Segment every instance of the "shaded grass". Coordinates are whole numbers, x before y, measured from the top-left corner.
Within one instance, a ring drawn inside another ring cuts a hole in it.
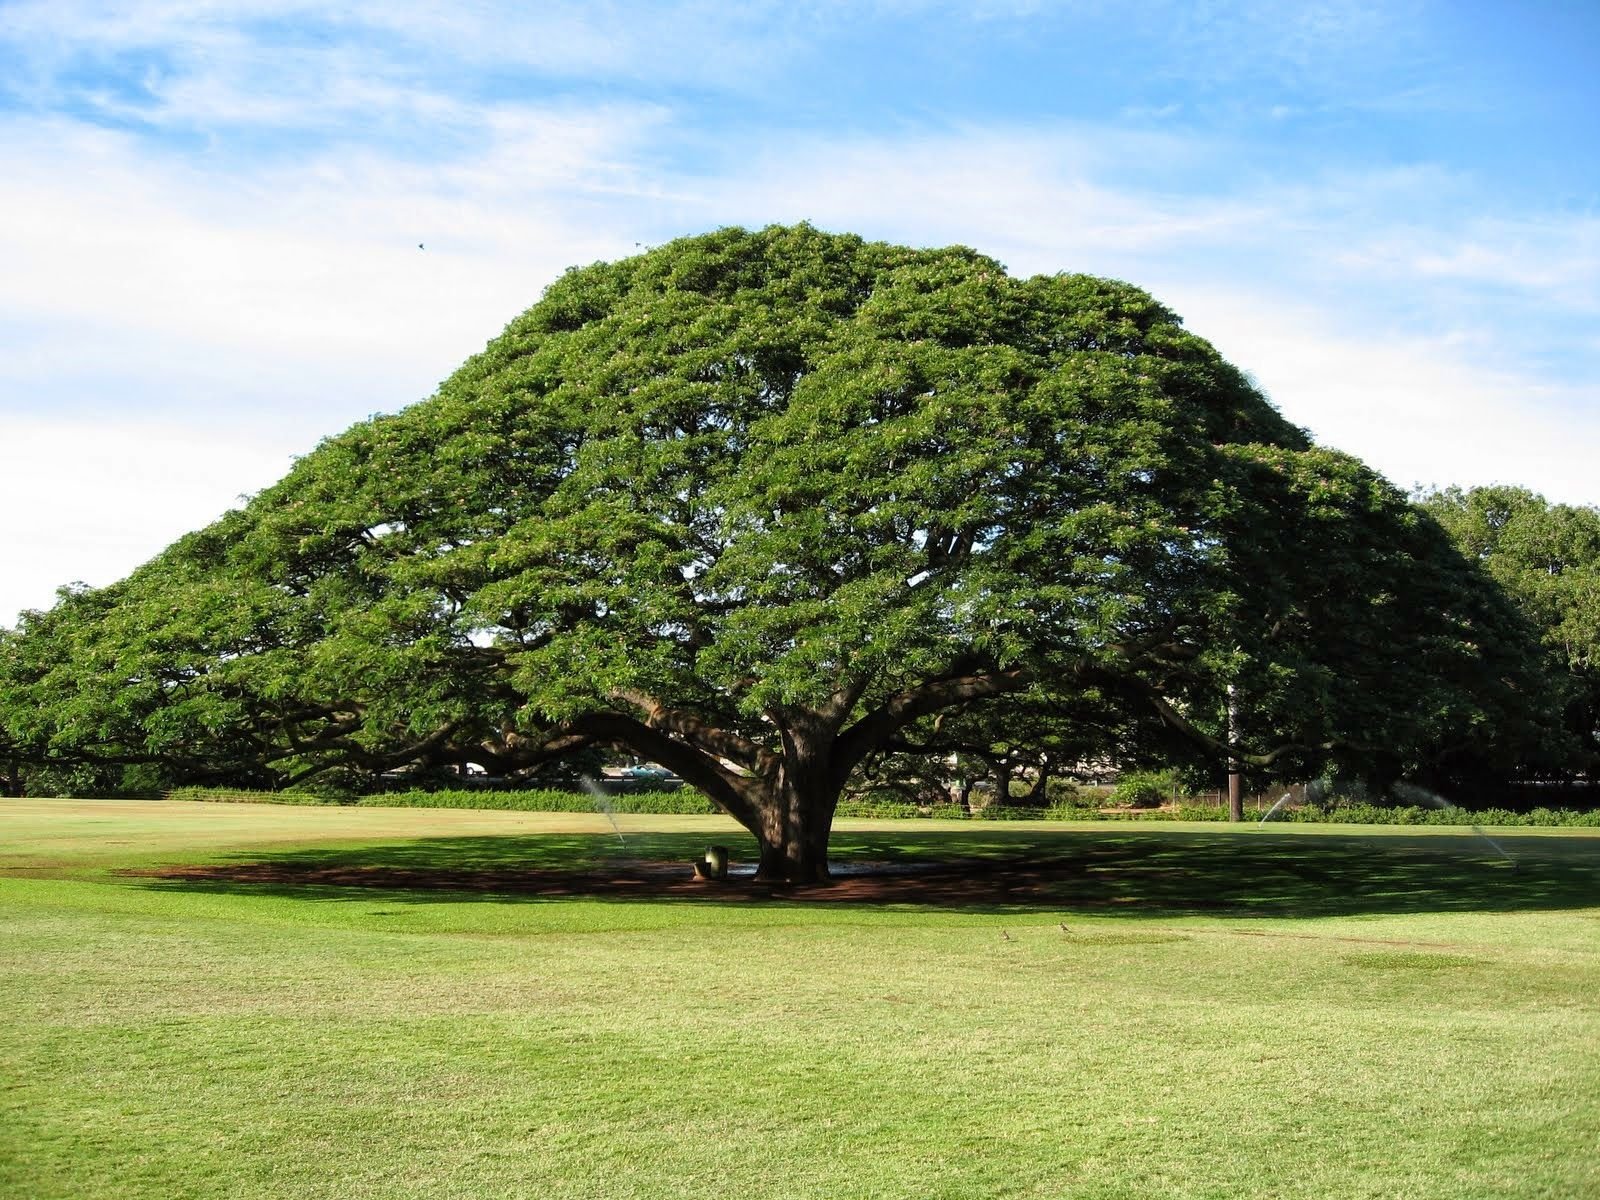
[[[1040,870],[1049,877],[1035,895],[1018,895],[996,886],[991,899],[929,896],[925,903],[979,912],[1119,909],[1135,920],[1201,914],[1290,918],[1460,911],[1505,912],[1589,907],[1600,892],[1600,838],[1504,837],[1496,839],[1516,861],[1512,864],[1471,834],[1373,838],[1356,834],[1283,835],[1258,831],[1061,829],[1049,834],[1012,828],[981,832],[931,830],[926,826],[889,832],[844,830],[834,837],[833,858],[838,865],[967,862],[976,877],[1007,883],[1007,866]],[[414,902],[453,901],[450,881],[485,876],[462,890],[488,891],[500,903],[532,902],[540,898],[518,892],[518,874],[589,869],[600,872],[641,861],[686,863],[699,856],[709,838],[732,843],[735,860],[755,858],[755,843],[741,831],[634,834],[624,842],[603,834],[550,832],[537,836],[418,837],[401,842],[300,847],[216,855],[212,862],[281,868],[287,874],[347,870],[436,876],[441,893],[419,887],[408,894]],[[365,902],[364,888],[323,888],[179,878],[150,881],[146,886],[169,889],[271,891],[324,900]],[[728,893],[711,887],[700,893],[699,902],[725,903]],[[808,910],[832,904],[825,895],[803,901]]]
[[[1516,838],[1514,873],[1459,835],[1372,836],[1173,829],[846,829],[837,848],[864,857],[1056,855],[1080,865],[1083,891],[1032,905],[892,908],[790,903],[621,902],[411,891],[198,886],[117,877],[115,869],[168,862],[280,861],[498,867],[693,854],[725,825],[640,822],[625,850],[595,827],[497,814],[357,810],[328,825],[286,809],[287,821],[218,826],[210,806],[24,808],[0,804],[7,840],[0,879],[0,1193],[8,1196],[603,1197],[702,1196],[1575,1196],[1594,1192],[1600,1119],[1598,839],[1564,835]]]

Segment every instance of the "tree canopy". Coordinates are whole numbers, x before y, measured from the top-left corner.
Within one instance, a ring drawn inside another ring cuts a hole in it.
[[[1160,727],[1200,755],[1309,771],[1333,759],[1394,775],[1486,763],[1498,770],[1542,740],[1541,682],[1524,623],[1407,498],[1351,457],[1315,445],[1172,312],[1134,286],[1078,274],[1011,278],[997,262],[965,248],[913,250],[799,226],[717,232],[569,272],[424,403],[361,423],[309,452],[284,479],[114,585],[29,616],[4,648],[3,699],[13,736],[49,754],[165,762],[193,778],[244,774],[277,785],[336,767],[372,774],[471,761],[498,775],[532,772],[567,754],[615,744],[674,769],[756,834],[767,878],[812,879],[826,873],[827,834],[841,785],[872,756],[931,741],[914,735],[940,714],[1009,711],[1110,731]]]
[[[1462,554],[1484,568],[1528,617],[1568,677],[1567,726],[1579,741],[1582,755],[1577,764],[1592,780],[1600,770],[1600,508],[1555,504],[1524,488],[1492,486],[1468,489],[1452,488],[1432,493],[1424,498],[1424,508],[1442,525]]]

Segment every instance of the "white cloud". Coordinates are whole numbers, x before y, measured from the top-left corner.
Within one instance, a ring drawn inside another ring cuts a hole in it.
[[[393,0],[347,0],[335,7],[319,0],[140,0],[114,5],[56,0],[23,0],[8,4],[0,41],[26,48],[11,86],[42,100],[68,93],[94,101],[95,90],[76,79],[73,68],[93,62],[138,75],[118,81],[132,96],[107,89],[98,96],[109,109],[159,122],[286,121],[292,127],[323,126],[332,113],[360,111],[387,119],[387,101],[410,107],[407,91],[433,91],[427,81],[482,69],[574,80],[629,80],[741,89],[757,85],[797,43],[800,30],[837,18],[840,6],[756,1],[734,5],[701,0],[640,4],[549,0],[534,7],[503,2],[444,5]]]
[[[20,607],[48,604],[55,586],[75,579],[105,584],[286,469],[289,457],[362,416],[417,401],[528,304],[566,266],[624,253],[630,207],[650,192],[629,162],[659,116],[653,109],[553,110],[484,113],[485,149],[476,156],[426,166],[369,152],[323,156],[294,166],[271,165],[252,175],[208,175],[182,159],[152,153],[128,136],[61,122],[8,124],[0,164],[9,185],[0,195],[0,326],[17,349],[0,359],[0,545],[7,566],[0,584],[0,625]]]
[[[321,157],[292,167],[272,166],[252,176],[214,177],[141,149],[127,136],[68,125],[12,126],[11,153],[0,153],[0,171],[10,182],[0,198],[0,317],[28,321],[38,332],[27,361],[0,364],[0,381],[37,374],[54,360],[70,368],[97,348],[145,338],[182,373],[193,358],[230,362],[245,375],[264,370],[315,396],[321,371],[339,377],[362,368],[416,384],[389,404],[416,399],[536,297],[541,286],[567,265],[621,252],[626,221],[613,214],[643,187],[625,162],[658,116],[652,111],[553,112],[487,113],[488,149],[475,159],[425,166],[366,153]],[[608,213],[583,219],[585,207]]]
[[[79,580],[98,587],[114,582],[184,533],[210,522],[237,503],[242,492],[258,490],[284,474],[301,445],[196,433],[191,427],[154,425],[144,421],[96,424],[10,419],[0,442],[0,542],[7,568],[0,576],[0,625],[10,624],[21,609],[48,607],[58,586]]]
[[[927,244],[964,243],[1004,260],[1013,272],[1076,270],[1115,275],[1149,257],[1193,242],[1228,242],[1251,238],[1271,214],[1251,199],[1185,196],[1121,178],[1121,163],[1132,159],[1179,169],[1205,153],[1191,140],[1163,133],[1106,132],[1065,126],[1041,130],[975,127],[897,138],[790,140],[700,183],[698,195],[679,206],[686,216],[699,215],[698,224],[809,219],[822,226]]]
[[[1473,348],[1455,339],[1426,338],[1397,332],[1352,334],[1327,312],[1215,287],[1178,287],[1167,297],[1190,318],[1188,324],[1249,371],[1289,420],[1308,428],[1318,441],[1356,455],[1402,487],[1512,483],[1539,491],[1555,502],[1600,504],[1600,488],[1587,447],[1600,446],[1600,407],[1593,392],[1478,366]]]
[[[1407,195],[1419,198],[1430,191],[1423,180],[1423,186],[1392,190],[1385,208],[1368,203],[1364,221],[1348,220],[1353,235],[1343,238],[1329,259],[1347,272],[1410,286],[1439,285],[1438,304],[1442,310],[1474,299],[1474,290],[1497,300],[1502,292],[1522,293],[1524,301],[1544,305],[1552,320],[1551,330],[1559,332],[1559,323],[1600,313],[1600,219],[1587,212],[1503,215],[1468,212],[1453,221],[1420,220],[1436,213],[1419,202],[1404,203]],[[1459,181],[1447,181],[1444,186],[1460,189]]]

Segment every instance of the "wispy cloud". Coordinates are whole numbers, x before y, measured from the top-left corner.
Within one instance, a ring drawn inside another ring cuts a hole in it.
[[[200,432],[191,427],[136,420],[102,424],[13,418],[6,421],[4,438],[0,438],[0,545],[16,568],[0,578],[0,622],[8,624],[20,609],[49,607],[56,587],[76,580],[99,586],[114,582],[178,536],[209,521],[239,502],[241,493],[264,487],[290,467],[290,447],[261,440],[242,445],[236,438]]]
[[[1427,227],[1384,231],[1382,236],[1352,247],[1346,257],[1361,268],[1410,275],[1452,283],[1512,290],[1564,309],[1591,313],[1600,312],[1600,218],[1579,215],[1556,218],[1468,220],[1450,231]]]
[[[654,193],[631,160],[660,115],[649,109],[555,109],[484,112],[485,147],[469,157],[426,165],[369,152],[316,156],[293,166],[271,164],[253,174],[210,175],[182,157],[153,155],[123,134],[61,122],[10,123],[0,167],[11,183],[0,198],[0,251],[9,267],[0,281],[0,318],[56,323],[62,358],[81,353],[85,342],[117,330],[161,337],[186,350],[271,358],[302,364],[402,359],[433,364],[433,378],[480,344],[563,266],[620,252],[631,220],[624,212]]]
[[[493,87],[473,74],[490,67],[502,86],[535,79],[590,83],[608,80],[738,88],[757,80],[817,26],[839,18],[835,4],[718,3],[690,0],[668,3],[589,3],[559,0],[532,7],[502,1],[457,5],[351,0],[335,8],[315,0],[246,0],[220,5],[203,0],[139,0],[115,6],[27,0],[9,5],[0,41],[27,48],[10,86],[37,102],[76,99],[114,114],[161,123],[283,120],[318,124],[304,99],[324,99],[326,117],[343,112],[384,113],[392,100],[407,108],[410,89],[492,95]]]

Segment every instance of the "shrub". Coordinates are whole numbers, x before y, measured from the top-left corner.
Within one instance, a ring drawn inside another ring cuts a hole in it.
[[[972,814],[967,807],[954,803],[948,803],[931,806],[926,812],[929,817],[936,820],[966,820],[971,818]]]
[[[1070,779],[1053,776],[1046,781],[1045,790],[1046,808],[1087,806],[1087,802],[1078,784]]]
[[[1172,795],[1176,785],[1175,777],[1171,771],[1163,772],[1137,772],[1125,774],[1119,779],[1111,794],[1112,803],[1119,806],[1138,808],[1156,808],[1165,803]]]
[[[1225,822],[1230,818],[1227,806],[1217,805],[1180,804],[1175,809],[1175,819],[1186,821],[1198,821]],[[1287,810],[1279,810],[1280,817]]]
[[[419,791],[369,795],[358,801],[364,807],[413,807],[558,812],[593,812],[602,808],[599,798],[586,793],[552,789],[532,789],[520,791]],[[688,815],[707,814],[717,811],[705,795],[688,787],[670,791],[645,791],[604,796],[604,804],[614,812],[626,814]]]
[[[1096,819],[1100,817],[1098,809],[1088,803],[1067,803],[1053,804],[1042,812],[1043,817],[1052,820],[1070,820],[1075,821]]]
[[[836,816],[850,818],[904,819],[921,817],[924,813],[920,806],[906,801],[895,801],[875,799],[841,800],[836,809]]]
[[[167,799],[235,803],[263,803],[305,805],[345,805],[560,812],[590,812],[599,810],[594,796],[560,789],[415,791],[356,796],[310,790],[271,792],[189,786],[164,793]],[[1365,802],[1339,802],[1326,806],[1311,804],[1279,809],[1270,820],[1279,822],[1515,828],[1520,827],[1567,827],[1600,828],[1600,809],[1582,811],[1542,808],[1521,812],[1500,808],[1476,810],[1414,806],[1389,807]],[[1171,810],[1139,809],[1132,812],[1106,814],[1085,803],[1037,808],[995,804],[972,810],[972,819],[999,821],[1036,820],[1144,820],[1227,821],[1226,807],[1184,803]],[[960,805],[949,803],[920,806],[886,791],[869,798],[841,801],[836,815],[849,818],[965,820],[969,815]],[[670,792],[645,792],[606,796],[611,811],[622,814],[699,815],[717,812],[707,796],[687,786]]]
[[[197,786],[183,786],[164,793],[164,799],[184,801],[204,801],[214,803],[266,803],[298,805],[350,804],[356,802],[354,797],[326,795],[308,790],[276,792]]]
[[[1045,808],[1029,806],[991,804],[980,808],[975,808],[972,815],[975,819],[997,821],[1042,820],[1047,818],[1049,810]]]

